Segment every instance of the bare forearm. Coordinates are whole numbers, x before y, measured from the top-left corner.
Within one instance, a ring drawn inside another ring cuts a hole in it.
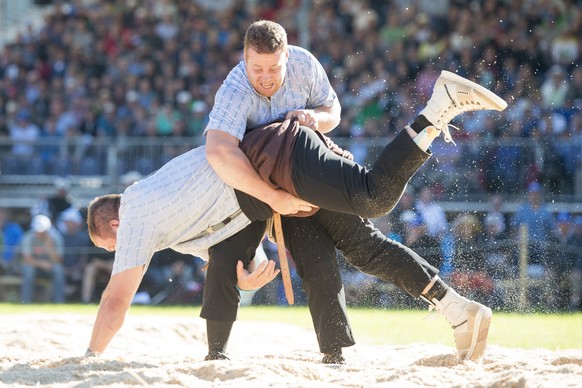
[[[122,326],[127,312],[129,308],[129,304],[119,299],[110,296],[105,293],[101,301],[94,326],[90,343],[88,348],[93,352],[102,353],[110,343],[112,339]]]
[[[341,107],[337,99],[330,107],[320,106],[313,109],[302,109],[289,111],[286,116],[286,119],[298,118],[300,125],[306,126],[321,133],[325,133],[329,132],[339,125],[341,116]]]
[[[262,179],[256,171],[247,157],[239,147],[239,140],[231,135],[219,130],[209,130],[207,135],[206,152],[207,160],[216,173],[225,183],[234,188],[250,195],[264,202],[268,205],[275,211],[281,214],[293,214],[303,211],[310,211],[313,205],[282,190],[278,190]]]
[[[319,107],[314,109],[318,124],[317,130],[322,133],[328,133],[339,125],[340,121],[341,113],[341,108],[338,102],[331,107]]]
[[[123,324],[127,312],[143,276],[144,264],[121,272],[113,275],[112,276],[102,296],[88,349],[92,352],[100,353],[104,351],[114,336],[119,330]]]
[[[237,147],[225,152],[221,149],[207,155],[209,163],[219,177],[228,185],[236,189],[246,193],[268,204],[272,202],[277,190],[261,179],[259,175],[243,152]]]

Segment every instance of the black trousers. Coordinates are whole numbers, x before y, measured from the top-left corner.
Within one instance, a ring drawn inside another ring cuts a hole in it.
[[[403,129],[384,149],[370,170],[352,161],[341,157],[327,149],[314,131],[301,127],[294,149],[292,165],[292,179],[296,190],[301,198],[328,210],[358,215],[365,218],[373,218],[382,216],[390,212],[398,202],[408,182],[431,155],[421,150]]]
[[[283,217],[283,227],[287,246],[297,265],[298,273],[302,278],[321,352],[325,352],[354,344],[353,338],[346,312],[345,297],[337,264],[335,249],[340,249],[348,262],[363,272],[394,284],[416,298],[438,271],[410,249],[385,237],[371,222],[361,217],[371,217],[387,213],[396,205],[409,180],[431,155],[419,149],[406,132],[402,131],[383,151],[370,171],[329,151],[317,136],[308,129],[301,131],[294,148],[293,180],[300,197],[322,207],[316,214],[308,218]],[[256,221],[233,237],[218,244],[210,250],[210,262],[206,279],[201,317],[210,320],[235,321],[240,297],[236,287],[236,261],[242,259],[247,266],[262,235],[262,221]]]
[[[282,217],[282,224],[286,245],[295,262],[298,275],[302,278],[302,286],[308,297],[309,308],[321,353],[327,353],[342,347],[350,346],[355,343],[347,316],[345,297],[334,243],[323,226],[311,218]],[[209,249],[210,258],[204,289],[201,318],[217,321],[235,321],[241,296],[236,288],[236,262],[242,259],[246,268],[254,256],[255,250],[264,235],[265,221],[254,221],[246,228],[237,234]]]

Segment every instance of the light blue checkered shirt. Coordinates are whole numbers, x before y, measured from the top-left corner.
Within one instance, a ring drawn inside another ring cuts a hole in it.
[[[255,91],[247,77],[245,64],[242,60],[229,74],[217,92],[214,103],[205,132],[211,129],[217,129],[228,133],[242,141],[246,129],[264,125],[283,119],[289,111],[301,109],[312,109],[322,105],[330,107],[337,97],[321,64],[310,52],[302,48],[294,46],[288,46],[289,56],[286,75],[282,87],[270,98],[262,96]]]

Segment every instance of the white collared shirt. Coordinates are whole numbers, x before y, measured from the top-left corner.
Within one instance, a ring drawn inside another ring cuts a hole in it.
[[[208,248],[229,237],[241,230],[250,223],[247,217],[241,212],[233,189],[224,183],[215,173],[206,160],[205,147],[198,147],[173,159],[154,173],[128,187],[122,195],[120,209],[120,225],[117,232],[117,241],[113,274],[141,265],[148,266],[154,252],[170,248],[182,253],[194,255],[206,260],[208,259]],[[217,231],[201,238],[193,238],[210,227],[217,224],[233,214],[237,214],[233,220]]]

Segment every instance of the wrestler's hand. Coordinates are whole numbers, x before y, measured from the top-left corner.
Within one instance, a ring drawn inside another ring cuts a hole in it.
[[[275,262],[272,260],[262,262],[251,274],[244,267],[242,261],[238,261],[236,270],[237,272],[237,287],[241,290],[254,290],[262,287],[274,279],[279,274],[280,270],[275,268]]]
[[[316,206],[289,193],[281,189],[279,189],[274,191],[272,199],[269,201],[268,205],[276,212],[282,215],[287,215],[296,214],[300,212],[309,212],[315,208]]]
[[[301,110],[296,110],[288,112],[286,116],[286,119],[298,118],[299,124],[310,128],[317,131],[319,127],[317,118],[314,110],[306,109]]]

